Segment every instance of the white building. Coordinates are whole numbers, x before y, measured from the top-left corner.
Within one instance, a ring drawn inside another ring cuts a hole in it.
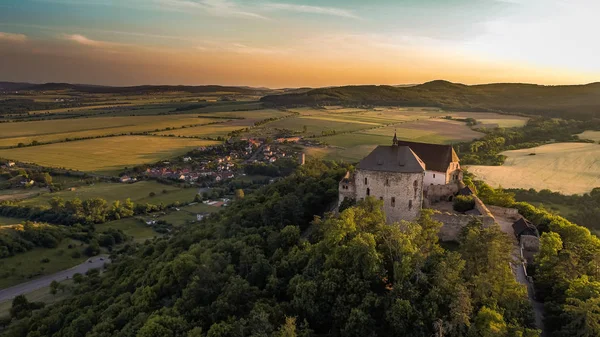
[[[427,206],[432,202],[449,199],[458,191],[458,184],[462,178],[458,157],[450,145],[440,145],[398,141],[395,134],[392,146],[379,146],[360,162],[352,175],[349,171],[339,185],[339,205],[346,199],[362,200],[368,196],[374,197],[383,201],[387,219],[390,223],[402,220],[413,220],[418,217],[423,206]]]

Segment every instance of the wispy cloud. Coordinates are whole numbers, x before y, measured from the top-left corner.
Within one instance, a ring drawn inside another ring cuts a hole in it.
[[[316,14],[337,16],[347,18],[358,19],[361,18],[353,12],[345,9],[332,7],[327,7],[307,5],[303,5],[283,3],[266,3],[263,7],[268,10],[277,10],[304,13]]]
[[[23,34],[19,34],[9,33],[0,32],[0,41],[20,42],[24,42],[27,41],[27,36]]]
[[[83,35],[77,34],[64,34],[63,33],[62,38],[83,45],[88,46],[92,46],[97,47],[109,45],[110,43],[90,39]]]
[[[266,17],[242,7],[233,1],[225,0],[158,0],[158,3],[170,9],[188,10],[193,9],[200,10],[211,15],[221,17],[241,17],[259,19],[267,19]]]
[[[290,53],[292,49],[286,48],[277,48],[263,47],[251,46],[246,44],[235,42],[204,41],[203,44],[196,47],[196,50],[200,51],[213,52],[224,52],[240,54],[259,55],[282,55]]]

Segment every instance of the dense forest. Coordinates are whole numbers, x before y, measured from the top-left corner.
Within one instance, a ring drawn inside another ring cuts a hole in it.
[[[464,181],[472,187],[486,204],[517,208],[519,213],[536,225],[541,234],[539,252],[535,258],[535,264],[528,266],[528,273],[533,276],[536,298],[544,303],[544,318],[545,332],[548,336],[566,337],[570,336],[591,337],[600,336],[600,239],[585,228],[569,221],[562,217],[525,202],[516,202],[514,193],[500,189],[494,189],[481,181],[472,181],[470,176]]]
[[[484,228],[476,221],[465,229],[457,246],[452,250],[443,249],[436,236],[441,224],[432,220],[427,210],[417,221],[388,226],[378,200],[369,199],[345,210],[340,215],[326,214],[336,204],[337,182],[347,170],[333,163],[313,162],[298,169],[294,174],[233,203],[229,208],[174,236],[138,244],[129,243],[113,256],[114,262],[103,275],[89,273],[74,289],[74,296],[42,310],[20,298],[13,322],[5,332],[6,336],[262,336],[518,336],[539,336],[539,331],[533,329],[532,311],[524,287],[515,282],[510,266],[512,245],[498,227]]]
[[[476,85],[468,86],[439,80],[408,87],[378,86],[350,86],[316,89],[306,92],[266,96],[261,99],[265,104],[277,106],[317,106],[336,105],[367,106],[388,105],[397,106],[433,106],[450,110],[491,111],[521,113],[573,119],[588,120],[592,118],[600,118],[600,83],[594,83],[586,85],[556,86],[545,86],[530,84],[498,84]]]

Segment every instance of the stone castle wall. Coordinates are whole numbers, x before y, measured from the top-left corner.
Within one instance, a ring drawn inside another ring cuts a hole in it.
[[[413,220],[419,216],[423,201],[423,173],[397,173],[376,171],[362,170],[357,169],[355,173],[355,193],[357,201],[365,198],[369,195],[377,199],[383,200],[384,208],[388,223],[392,223],[402,220]]]
[[[433,214],[432,218],[443,223],[439,233],[439,237],[441,241],[457,241],[463,228],[467,226],[471,222],[477,220],[482,222],[484,227],[489,227],[495,224],[495,218],[488,216],[477,216],[460,214],[444,213]]]

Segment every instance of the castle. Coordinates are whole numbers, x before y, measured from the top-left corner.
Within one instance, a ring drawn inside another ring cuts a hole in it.
[[[459,164],[459,159],[452,146],[401,141],[399,141],[395,133],[391,146],[378,146],[360,162],[354,173],[348,172],[339,184],[339,205],[346,199],[362,200],[368,196],[374,197],[383,201],[387,222],[391,223],[403,220],[413,220],[418,217],[422,208],[427,207],[434,202],[442,200],[450,200],[458,192],[462,178],[462,171]]]

